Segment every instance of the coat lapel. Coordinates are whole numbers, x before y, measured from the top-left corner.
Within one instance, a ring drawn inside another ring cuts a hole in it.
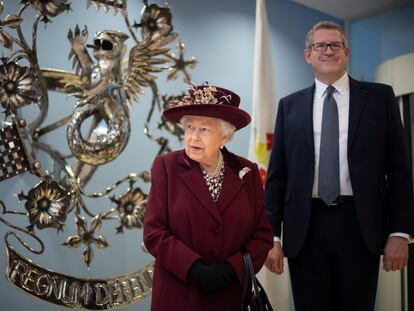
[[[231,166],[225,165],[225,171],[223,183],[219,198],[216,204],[218,208],[220,214],[222,214],[227,207],[228,207],[240,190],[243,184],[242,181],[230,167]]]
[[[223,183],[219,198],[216,204],[217,204],[218,209],[221,215],[225,210],[231,203],[235,197],[239,192],[244,182],[238,176],[239,172],[243,167],[239,160],[234,154],[229,152],[225,147],[222,151],[225,163],[225,170]]]
[[[235,155],[231,153],[225,148],[222,150],[225,163],[225,170],[224,177],[219,199],[216,203],[214,202],[202,176],[198,163],[190,159],[186,156],[184,150],[180,155],[178,162],[187,169],[179,176],[188,189],[200,202],[203,207],[214,217],[218,220],[220,220],[220,216],[231,203],[239,192],[243,185],[243,181],[239,178],[238,173],[243,167]]]
[[[349,110],[348,133],[348,152],[351,150],[352,144],[356,134],[359,120],[360,120],[360,116],[364,106],[363,104],[365,100],[366,92],[356,80],[349,78],[350,84],[350,93]]]
[[[178,160],[179,164],[186,168],[186,170],[180,174],[180,178],[186,186],[189,191],[200,201],[202,207],[206,209],[212,216],[218,220],[221,220],[216,205],[212,199],[211,195],[202,176],[200,168],[198,163],[194,161],[187,157],[184,150],[183,150],[180,155]]]

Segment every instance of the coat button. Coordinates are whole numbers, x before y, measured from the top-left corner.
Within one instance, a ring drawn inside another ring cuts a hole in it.
[[[212,235],[216,236],[220,235],[220,228],[218,227],[214,228],[212,228],[208,231],[210,231]]]
[[[213,257],[216,257],[218,254],[218,250],[216,249],[212,250],[209,250],[209,254]]]

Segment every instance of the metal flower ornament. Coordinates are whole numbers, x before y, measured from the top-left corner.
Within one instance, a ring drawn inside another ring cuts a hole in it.
[[[59,231],[63,231],[63,226],[66,220],[67,213],[71,204],[69,193],[61,185],[54,181],[50,180],[50,177],[46,176],[43,180],[32,188],[26,196],[22,191],[18,196],[20,200],[26,200],[25,207],[27,211],[27,215],[31,225],[27,228],[32,232],[35,225],[38,229],[51,228],[55,228]]]
[[[141,20],[139,24],[135,22],[134,27],[138,28],[141,27],[141,32],[143,37],[149,37],[168,34],[172,31],[172,16],[171,11],[167,8],[160,7],[155,4],[146,5],[141,14]]]
[[[3,17],[4,3],[0,0],[0,44],[4,47],[0,63],[0,103],[4,117],[0,127],[0,182],[27,172],[34,174],[39,180],[27,191],[16,189],[20,210],[9,209],[0,199],[1,222],[10,228],[5,237],[8,262],[6,275],[10,282],[28,294],[56,304],[74,308],[99,310],[120,307],[140,301],[150,293],[153,267],[151,263],[134,272],[109,279],[81,279],[61,274],[38,266],[18,253],[11,244],[10,237],[14,236],[24,247],[35,254],[42,254],[46,246],[38,235],[39,231],[65,233],[70,219],[75,219],[75,234],[65,237],[64,246],[72,250],[84,245],[83,260],[88,267],[92,267],[96,248],[104,250],[111,244],[110,236],[99,233],[105,222],[116,221],[114,235],[125,231],[142,229],[146,206],[147,194],[135,183],[147,183],[151,181],[148,171],[132,172],[122,178],[113,181],[101,192],[88,193],[85,189],[99,168],[119,157],[128,143],[131,132],[130,110],[145,91],[153,95],[142,131],[151,142],[158,145],[158,153],[170,151],[168,137],[154,135],[151,127],[154,111],[161,111],[171,99],[181,99],[184,94],[166,95],[160,93],[157,83],[159,73],[166,70],[170,72],[166,80],[176,79],[181,72],[186,83],[191,79],[187,69],[195,67],[196,59],[184,60],[184,43],[177,43],[179,58],[169,50],[179,35],[173,31],[171,9],[144,0],[139,21],[131,22],[128,16],[128,0],[84,0],[87,8],[94,4],[97,10],[112,11],[116,19],[119,12],[126,25],[125,30],[103,29],[89,36],[88,26],[68,25],[66,35],[70,47],[68,54],[73,66],[73,72],[40,67],[38,59],[39,51],[37,44],[38,32],[48,30],[38,25],[51,23],[60,13],[73,14],[70,0],[22,0],[16,13]],[[76,100],[71,113],[46,125],[48,112],[54,105],[49,96],[49,92],[63,93]],[[65,126],[67,144],[70,154],[66,154],[42,138]],[[155,129],[181,140],[183,130],[161,118]],[[29,225],[21,227],[14,224],[6,217],[10,214],[24,217]],[[40,249],[33,248],[21,238],[21,233],[31,237],[40,244]],[[101,211],[94,213],[88,205],[91,199],[100,200]],[[39,153],[46,154],[52,165],[52,170],[45,170]],[[30,121],[23,111],[29,106],[35,107],[34,117]],[[31,40],[26,37],[22,25],[32,23]],[[26,10],[34,10],[35,16],[31,22],[22,17]],[[129,285],[131,295],[120,294],[116,291],[124,286]],[[127,182],[128,186],[121,195],[114,195],[115,190],[124,187]],[[134,40],[134,46],[128,51],[127,40]],[[35,275],[37,280],[26,281]]]
[[[111,200],[117,204],[117,211],[120,222],[120,226],[116,228],[117,233],[123,233],[123,228],[131,229],[138,228],[142,228],[145,212],[147,195],[139,188],[130,188],[123,194],[118,198],[112,197]]]
[[[38,101],[39,93],[35,85],[35,76],[29,67],[19,65],[13,61],[7,62],[7,58],[1,58],[3,65],[0,65],[0,105],[6,110],[6,114],[16,113],[17,109],[35,102]]]
[[[78,234],[69,237],[63,244],[65,246],[71,248],[76,248],[83,244],[86,246],[83,254],[85,263],[89,266],[93,258],[94,254],[92,247],[93,243],[98,249],[107,248],[109,245],[104,236],[95,236],[96,231],[97,231],[101,228],[102,220],[101,215],[96,215],[92,220],[91,225],[89,230],[87,227],[87,223],[84,217],[83,217],[76,213],[76,226]]]

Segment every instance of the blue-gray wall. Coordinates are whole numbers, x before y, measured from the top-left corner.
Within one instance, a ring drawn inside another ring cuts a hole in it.
[[[355,78],[370,81],[375,80],[375,72],[378,66],[385,61],[414,51],[414,5],[410,5],[382,14],[349,22],[349,44],[351,48],[350,65],[349,71]]]
[[[232,89],[241,95],[242,101],[241,108],[251,111],[255,14],[255,1],[223,0],[198,1],[190,0],[170,0],[174,26],[186,46],[186,57],[196,56],[199,63],[191,73],[194,83],[206,81]],[[75,233],[73,220],[69,220],[63,234],[57,235],[54,230],[44,230],[39,233],[46,245],[45,255],[35,256],[17,246],[21,253],[43,266],[59,272],[86,278],[111,276],[131,271],[150,261],[151,257],[141,252],[139,246],[143,231],[128,231],[122,236],[112,235],[116,222],[104,223],[101,234],[106,236],[111,246],[108,250],[96,250],[91,269],[87,269],[82,260],[82,248],[73,250],[60,246],[67,236]],[[270,27],[276,75],[276,90],[279,98],[313,82],[313,74],[303,58],[304,38],[308,29],[319,20],[333,18],[288,0],[267,0],[267,10]],[[115,29],[127,32],[122,17],[95,11],[93,7],[86,10],[86,1],[73,1],[73,12],[60,14],[46,29],[41,25],[38,39],[40,63],[44,67],[72,70],[68,59],[69,46],[66,36],[68,29],[76,24],[89,26],[89,41],[96,30]],[[131,172],[138,172],[149,168],[158,147],[142,134],[143,124],[149,108],[150,98],[146,94],[139,102],[134,104],[131,114],[132,133],[129,144],[119,158],[99,170],[88,187],[87,191],[100,191]],[[27,310],[59,310],[63,309],[31,298],[10,285],[3,276],[0,280],[0,309]],[[0,197],[10,209],[22,211],[24,207],[23,203],[18,203],[13,194],[23,190],[27,192],[38,180],[30,174],[0,182]],[[74,103],[73,99],[57,94],[51,94],[51,109],[46,125],[70,113]],[[352,64],[351,73],[372,77],[376,64],[372,64],[372,69],[363,72],[357,60],[364,64],[375,60],[370,56],[357,50],[352,52]],[[248,151],[249,127],[238,132],[228,147],[236,153],[246,156]],[[159,86],[162,93],[176,94],[186,89],[181,77],[176,81],[166,83],[164,73],[159,80]],[[64,127],[44,138],[64,153],[68,152]],[[95,213],[115,206],[105,201],[96,200],[87,202]],[[357,49],[357,42],[366,39],[364,34],[360,37],[358,29],[351,24],[352,47]],[[129,17],[138,20],[141,7],[136,1],[130,1]],[[1,18],[16,11],[18,1],[6,1],[6,7]],[[135,306],[130,306],[124,310],[149,310],[149,299]],[[6,218],[23,227],[28,225],[24,215]],[[0,271],[5,271],[4,243],[0,242]],[[30,34],[30,25],[33,15],[30,8],[25,16],[27,23],[24,29],[26,34]],[[408,27],[401,29],[408,37],[413,21],[408,19]],[[357,23],[354,25],[375,32],[376,23],[371,27]],[[391,50],[403,49],[405,40],[391,40],[400,43]],[[0,238],[8,229],[0,222]],[[392,16],[386,18],[392,24],[401,18]],[[41,157],[44,167],[50,166],[45,157]],[[26,117],[34,116],[29,107]],[[178,149],[180,145],[174,141],[173,146]],[[147,190],[148,185],[138,184]],[[165,1],[155,1],[161,5]],[[384,33],[382,40],[388,38]],[[382,60],[383,54],[377,59]],[[128,40],[131,47],[132,40]],[[155,119],[152,126],[156,126]]]

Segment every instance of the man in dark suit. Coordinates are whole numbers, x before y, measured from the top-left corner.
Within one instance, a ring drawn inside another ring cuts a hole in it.
[[[408,244],[414,230],[412,183],[409,158],[398,108],[391,86],[354,80],[345,73],[349,55],[346,37],[340,26],[332,22],[319,22],[307,34],[304,56],[315,72],[315,83],[310,87],[285,97],[280,101],[265,191],[265,207],[274,231],[274,247],[269,252],[266,262],[267,268],[277,274],[283,273],[283,257],[287,256],[296,311],[374,310],[380,255],[384,254],[383,267],[387,271],[404,269],[408,260]]]

